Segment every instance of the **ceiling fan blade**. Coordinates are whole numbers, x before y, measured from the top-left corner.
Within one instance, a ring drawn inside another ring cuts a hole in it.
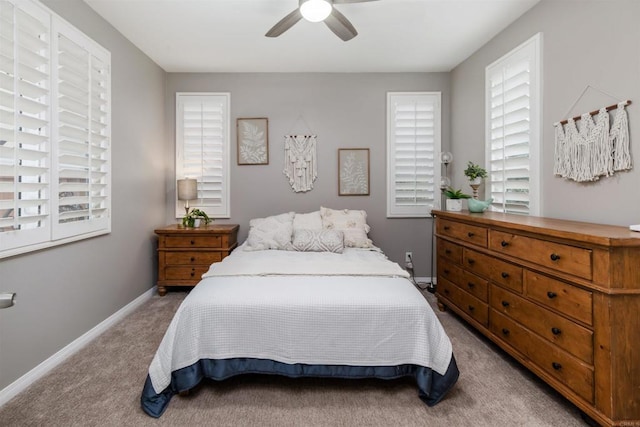
[[[375,1],[379,1],[377,0],[333,0],[332,4],[342,4],[359,3]]]
[[[341,13],[337,9],[333,8],[332,12],[324,21],[331,31],[344,41],[347,41],[353,38],[358,34],[355,28],[347,18]]]
[[[264,36],[271,37],[277,37],[289,29],[294,25],[303,18],[298,8],[292,12],[287,15],[272,27]]]

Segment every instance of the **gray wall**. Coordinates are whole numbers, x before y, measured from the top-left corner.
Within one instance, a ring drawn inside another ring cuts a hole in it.
[[[14,307],[0,311],[0,390],[7,386],[46,359],[139,296],[154,285],[155,255],[154,227],[164,224],[164,196],[165,160],[162,155],[164,147],[164,72],[80,0],[44,1],[49,7],[109,50],[112,56],[112,161],[113,173],[112,234],[62,246],[0,260],[0,290],[18,292],[17,303]]]
[[[449,145],[449,73],[397,73],[389,74],[367,73],[245,74],[171,73],[167,75],[165,116],[172,119],[175,114],[175,92],[231,92],[232,141],[231,162],[231,218],[222,222],[240,223],[240,241],[247,237],[249,219],[291,211],[306,212],[317,210],[322,206],[338,209],[346,208],[367,210],[372,240],[393,260],[404,264],[404,251],[412,251],[417,276],[430,274],[430,253],[431,219],[386,219],[386,95],[387,91],[442,91],[442,139],[444,148]],[[310,132],[317,135],[318,177],[312,190],[306,193],[294,193],[284,175],[284,134]],[[269,121],[269,166],[237,166],[235,119],[243,117],[267,117]],[[337,163],[338,148],[370,148],[370,196],[338,196]],[[167,204],[166,219],[168,223],[175,221],[174,194],[175,125],[173,120],[167,120],[167,156],[171,168],[167,176]]]
[[[485,67],[538,32],[543,32],[542,56],[543,60],[542,157],[542,216],[620,225],[640,224],[640,198],[638,188],[640,181],[640,34],[640,1],[634,0],[595,1],[544,0],[451,72],[452,97],[452,127],[451,142],[455,159],[453,165],[456,186],[466,186],[462,171],[467,160],[484,163],[484,77]],[[589,184],[580,184],[553,176],[554,135],[553,124],[565,118],[616,103],[616,99],[600,93],[598,89],[621,99],[631,99],[634,103],[627,108],[630,125],[632,157],[635,161],[635,169]],[[588,84],[598,90],[591,89],[572,107]]]

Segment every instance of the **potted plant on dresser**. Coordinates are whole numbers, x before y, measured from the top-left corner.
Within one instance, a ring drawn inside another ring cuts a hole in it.
[[[461,189],[454,190],[453,188],[449,187],[444,192],[445,197],[446,195],[445,207],[447,211],[451,211],[458,212],[462,210],[462,199],[469,199],[471,196],[467,194],[463,193]]]
[[[467,167],[464,172],[464,175],[469,179],[469,183],[473,190],[473,198],[478,200],[478,188],[481,184],[483,179],[488,176],[487,170],[469,160]]]

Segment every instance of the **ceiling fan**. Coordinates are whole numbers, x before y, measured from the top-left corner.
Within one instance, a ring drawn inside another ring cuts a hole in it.
[[[268,37],[277,37],[286,31],[303,18],[311,22],[319,22],[323,21],[331,31],[344,41],[347,41],[353,38],[358,34],[355,28],[347,18],[333,6],[337,4],[362,3],[377,0],[299,0],[299,7],[287,15],[272,27],[265,35]]]

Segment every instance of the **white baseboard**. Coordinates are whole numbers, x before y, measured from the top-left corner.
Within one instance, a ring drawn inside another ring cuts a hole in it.
[[[89,343],[132,312],[152,297],[157,288],[153,287],[84,334],[60,350],[15,381],[0,391],[0,407],[52,370]]]

